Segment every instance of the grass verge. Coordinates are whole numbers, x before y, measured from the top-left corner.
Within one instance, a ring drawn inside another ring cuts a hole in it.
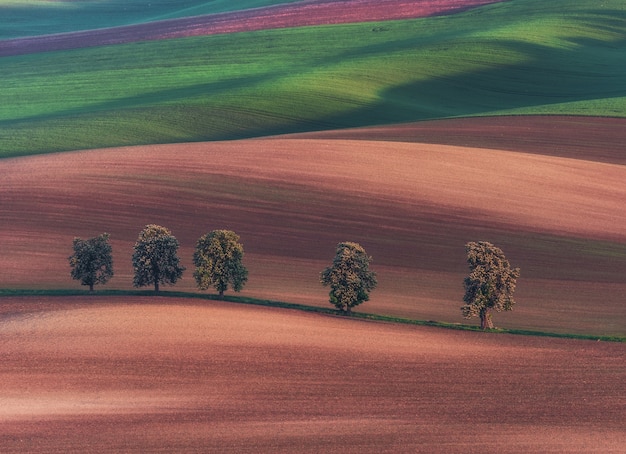
[[[0,289],[0,297],[39,296],[52,296],[56,297],[71,296],[90,296],[94,295],[103,296],[151,296],[222,301],[234,303],[288,309],[345,317],[354,319],[432,327],[457,330],[543,337],[574,339],[626,343],[626,336],[611,336],[584,334],[559,333],[529,330],[497,328],[485,331],[474,325],[412,319],[370,313],[354,312],[350,317],[335,309],[278,301],[246,297],[226,295],[221,300],[217,294],[208,294],[174,291],[160,291],[157,296],[153,291],[141,290],[132,291],[128,290],[101,290],[94,293],[78,289]]]

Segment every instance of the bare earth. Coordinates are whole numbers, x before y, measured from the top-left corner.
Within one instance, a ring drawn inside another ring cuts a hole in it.
[[[416,18],[453,13],[483,5],[497,3],[502,0],[346,0],[339,1],[321,0],[308,0],[300,2],[219,14],[207,15],[160,21],[136,25],[6,40],[0,41],[0,56],[18,55],[37,52],[50,51],[182,37],[230,33],[302,26],[390,20]]]
[[[485,239],[497,243],[522,271],[514,313],[496,314],[495,323],[510,327],[623,335],[626,324],[626,176],[623,120],[528,117],[523,119],[467,120],[264,140],[125,148],[0,160],[0,287],[63,288],[79,285],[70,281],[67,262],[73,237],[111,233],[116,273],[108,288],[131,288],[131,247],[144,224],[157,223],[170,227],[181,243],[180,257],[189,270],[177,289],[193,290],[191,256],[197,237],[217,227],[237,230],[243,240],[251,279],[243,294],[327,306],[327,294],[317,281],[318,272],[330,262],[337,241],[359,241],[372,254],[381,284],[363,310],[426,319],[460,321],[465,241]],[[308,452],[403,453],[542,452],[619,453],[625,447],[626,351],[623,344],[473,333],[368,322],[275,309],[164,298],[93,297],[3,297],[0,303],[0,453],[51,452]],[[0,56],[144,40],[313,24],[420,17],[493,2],[489,1],[378,1],[309,2],[307,8],[287,6],[98,31],[0,42]]]
[[[436,120],[385,126],[326,131],[297,134],[292,137],[335,139],[369,140],[429,143],[515,151],[619,164],[626,165],[626,153],[623,145],[626,141],[626,118],[562,116],[535,116],[506,116],[463,118]]]
[[[462,281],[466,271],[464,244],[468,241],[489,240],[502,247],[513,264],[522,268],[515,312],[496,315],[499,326],[571,332],[624,335],[626,312],[623,302],[626,294],[626,166],[527,153],[450,146],[359,140],[275,139],[120,148],[0,160],[0,230],[2,287],[79,287],[70,280],[67,262],[73,236],[90,237],[105,231],[111,233],[116,273],[108,288],[132,288],[131,248],[144,224],[155,223],[168,226],[181,243],[180,256],[188,272],[175,289],[194,290],[191,257],[198,237],[211,230],[225,227],[241,234],[251,278],[242,294],[315,305],[328,305],[327,292],[318,282],[319,273],[331,260],[338,241],[359,241],[374,258],[373,268],[379,273],[379,287],[363,310],[422,319],[461,322]]]
[[[623,344],[483,334],[367,322],[283,310],[210,302],[205,303],[167,298],[96,298],[5,298],[0,301],[0,381],[0,448],[3,453],[46,452],[393,452],[458,453],[544,452],[621,453],[625,444],[624,415],[625,350]]]

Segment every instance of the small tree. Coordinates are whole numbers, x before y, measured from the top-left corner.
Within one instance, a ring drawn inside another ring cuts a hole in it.
[[[465,304],[461,308],[464,317],[469,318],[479,315],[481,323],[481,329],[493,328],[493,323],[491,319],[491,311],[510,311],[515,303],[513,296],[516,285],[516,281],[520,274],[519,268],[512,268],[501,249],[488,242],[470,242],[466,244],[467,258],[470,270],[469,276],[464,279],[465,294],[464,299]]]
[[[372,259],[366,252],[362,246],[353,242],[338,243],[332,266],[326,268],[320,275],[320,282],[325,286],[330,286],[330,303],[345,313],[350,314],[353,307],[369,300],[369,294],[377,285],[376,273],[369,270],[369,264]]]
[[[193,257],[195,267],[194,276],[199,290],[206,290],[210,287],[215,288],[219,293],[220,298],[223,298],[224,293],[231,284],[233,290],[237,292],[242,289],[248,278],[248,272],[242,262],[244,251],[239,237],[235,232],[228,230],[215,230],[204,235],[198,240]]]
[[[152,224],[146,226],[140,233],[134,247],[132,259],[134,271],[134,287],[140,287],[154,284],[155,293],[158,293],[160,284],[175,284],[182,275],[185,268],[180,265],[177,253],[179,242],[167,228]]]
[[[74,254],[68,258],[71,269],[71,277],[76,280],[80,280],[82,285],[88,285],[90,293],[94,291],[94,285],[99,284],[105,284],[113,275],[112,248],[108,242],[110,234],[104,233],[96,237],[85,240],[77,237],[73,239],[73,244]]]

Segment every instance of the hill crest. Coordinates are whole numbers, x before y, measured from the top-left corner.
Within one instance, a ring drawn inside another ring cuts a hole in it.
[[[135,42],[253,31],[282,28],[323,25],[410,19],[455,13],[480,6],[500,2],[504,0],[426,0],[418,1],[396,0],[347,0],[339,2],[324,0],[306,0],[292,3],[285,3],[251,9],[204,15],[154,21],[143,23],[92,30],[70,32],[0,40],[0,57],[107,45],[124,44]]]

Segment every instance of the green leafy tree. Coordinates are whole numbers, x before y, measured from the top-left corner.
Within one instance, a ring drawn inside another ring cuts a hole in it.
[[[104,233],[96,237],[85,240],[78,238],[74,238],[73,243],[74,254],[69,257],[69,262],[71,269],[71,278],[81,281],[81,285],[89,286],[90,293],[94,291],[94,285],[99,284],[105,284],[114,274],[113,270],[112,249],[108,242],[110,234]]]
[[[152,224],[146,226],[140,233],[134,247],[132,259],[134,271],[134,287],[140,287],[154,284],[154,290],[158,293],[160,284],[175,284],[182,275],[185,268],[181,266],[177,254],[179,243],[167,228]]]
[[[510,311],[515,303],[513,295],[520,272],[520,268],[512,268],[501,249],[488,242],[470,242],[466,244],[467,257],[470,273],[464,280],[465,293],[464,298],[465,305],[461,307],[462,313],[465,318],[476,316],[480,317],[481,329],[493,328],[493,323],[491,319],[491,311]]]
[[[228,230],[215,230],[204,235],[198,240],[193,257],[195,267],[194,276],[199,289],[205,290],[211,287],[215,288],[219,293],[220,298],[223,298],[224,292],[231,286],[236,293],[242,289],[248,278],[248,272],[242,262],[244,253],[243,245],[239,242],[240,238],[235,232]]]
[[[357,243],[351,242],[342,242],[337,245],[335,257],[331,266],[320,273],[320,282],[325,286],[330,286],[330,303],[345,313],[350,314],[353,307],[369,300],[369,292],[376,288],[377,284],[376,273],[369,269],[369,264],[372,260],[363,247]]]

